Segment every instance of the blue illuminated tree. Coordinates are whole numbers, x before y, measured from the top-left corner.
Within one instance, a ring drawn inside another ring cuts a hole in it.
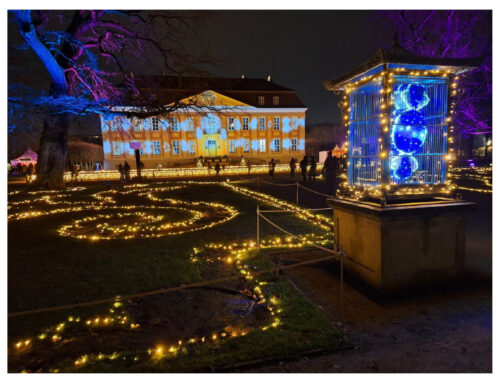
[[[175,104],[167,107],[156,102],[156,98],[142,97],[129,68],[156,65],[161,67],[164,74],[175,75],[200,74],[199,66],[214,63],[207,53],[190,54],[186,46],[186,36],[193,31],[193,24],[199,15],[193,13],[165,12],[150,12],[90,10],[70,11],[38,11],[22,10],[10,12],[9,18],[15,22],[24,41],[23,48],[34,52],[49,75],[51,83],[49,89],[41,89],[18,83],[9,83],[9,129],[15,129],[18,122],[27,116],[43,116],[43,126],[39,148],[37,170],[37,184],[52,187],[62,187],[67,145],[67,136],[70,120],[81,116],[108,111],[112,105],[123,105],[123,100],[135,100],[140,107],[133,112],[140,117],[169,112],[180,106]]]
[[[379,14],[384,22],[398,38],[400,45],[407,50],[421,56],[445,58],[485,57],[482,65],[468,74],[460,83],[462,90],[457,101],[456,112],[454,123],[460,134],[460,140],[478,134],[491,134],[492,128],[492,16],[491,11],[445,10],[401,10],[399,11],[384,11]]]

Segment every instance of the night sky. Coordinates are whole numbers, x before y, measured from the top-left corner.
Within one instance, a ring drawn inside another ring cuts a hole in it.
[[[320,81],[334,78],[343,74],[366,61],[378,48],[380,44],[390,45],[392,41],[392,34],[384,30],[380,24],[374,29],[374,13],[365,11],[215,11],[215,17],[205,22],[202,29],[213,55],[228,59],[217,71],[220,75],[240,77],[243,73],[248,77],[259,77],[264,78],[271,73],[273,81],[296,90],[299,97],[309,109],[306,118],[308,124],[327,122],[340,122],[340,114],[337,104],[338,98],[325,90]]]

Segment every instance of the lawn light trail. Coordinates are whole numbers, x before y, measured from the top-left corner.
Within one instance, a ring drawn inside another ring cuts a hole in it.
[[[161,193],[194,185],[219,185],[242,195],[256,199],[265,205],[287,210],[293,215],[326,230],[325,234],[310,233],[297,236],[277,235],[261,239],[260,249],[285,249],[302,248],[312,244],[330,245],[331,218],[313,213],[280,199],[227,183],[186,181],[176,183],[128,185],[119,189],[111,189],[85,196],[90,199],[89,204],[70,207],[63,203],[62,209],[57,206],[63,199],[60,194],[54,193],[55,199],[43,199],[49,208],[55,205],[55,209],[37,212],[19,211],[10,216],[10,220],[37,218],[44,215],[70,212],[93,211],[91,215],[62,226],[59,230],[59,234],[79,239],[92,241],[106,239],[154,238],[164,235],[179,234],[195,230],[202,230],[229,220],[238,214],[237,209],[215,202],[187,201],[161,197]],[[230,323],[224,327],[201,336],[178,339],[174,342],[155,344],[144,350],[117,350],[113,352],[84,352],[69,365],[64,367],[62,371],[75,371],[105,361],[116,361],[161,363],[182,355],[188,355],[200,345],[212,346],[260,331],[270,331],[282,325],[281,315],[286,309],[280,298],[266,288],[269,282],[250,263],[258,244],[252,240],[238,241],[208,242],[193,249],[190,256],[191,263],[218,263],[232,266],[233,274],[245,282],[241,292],[252,302],[252,306],[261,306],[269,313],[265,322],[252,325]],[[98,334],[115,329],[133,333],[141,330],[141,324],[134,320],[126,310],[124,301],[118,296],[106,314],[84,318],[74,314],[68,316],[66,320],[44,330],[34,337],[18,340],[9,348],[18,359],[36,349],[41,349],[66,342],[75,334],[89,328]],[[170,209],[178,209],[192,215],[189,219],[168,223],[163,214]],[[155,205],[129,205],[121,206],[117,203],[122,195],[146,199]],[[59,366],[47,367],[46,372],[60,372]]]

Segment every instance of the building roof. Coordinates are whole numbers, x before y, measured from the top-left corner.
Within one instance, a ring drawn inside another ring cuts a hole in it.
[[[13,166],[17,165],[17,163],[22,162],[20,163],[27,162],[28,159],[31,162],[37,162],[38,154],[30,148],[28,148],[22,155],[10,161]]]
[[[302,107],[306,107],[297,96],[295,91],[274,82],[259,78],[234,78],[198,77],[155,76],[142,76],[138,77],[134,77],[134,84],[140,92],[140,97],[135,99],[134,103],[140,103],[152,101],[166,105],[206,91],[211,90],[249,105],[261,108],[274,108],[279,107],[283,108]],[[273,104],[273,96],[279,96],[279,105]],[[264,96],[264,105],[259,104],[259,96]]]
[[[341,88],[352,79],[382,64],[411,64],[440,67],[459,68],[466,70],[478,67],[484,61],[484,57],[468,58],[441,58],[418,56],[404,49],[395,41],[393,46],[389,49],[380,49],[364,63],[355,69],[335,79],[324,81],[323,84],[327,90],[336,90]]]

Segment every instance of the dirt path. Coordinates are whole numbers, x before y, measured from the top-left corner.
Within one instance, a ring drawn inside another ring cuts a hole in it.
[[[491,333],[491,285],[485,280],[472,275],[467,275],[468,283],[456,284],[443,287],[438,291],[431,291],[392,298],[373,296],[367,288],[347,277],[344,291],[346,328],[346,337],[356,345],[355,349],[329,355],[259,368],[255,372],[491,372],[491,354],[492,350]],[[340,324],[338,266],[332,263],[324,263],[316,266],[293,269],[287,274],[300,290],[318,306],[333,323]],[[309,252],[294,255],[286,258],[297,260],[307,258],[313,255]]]

